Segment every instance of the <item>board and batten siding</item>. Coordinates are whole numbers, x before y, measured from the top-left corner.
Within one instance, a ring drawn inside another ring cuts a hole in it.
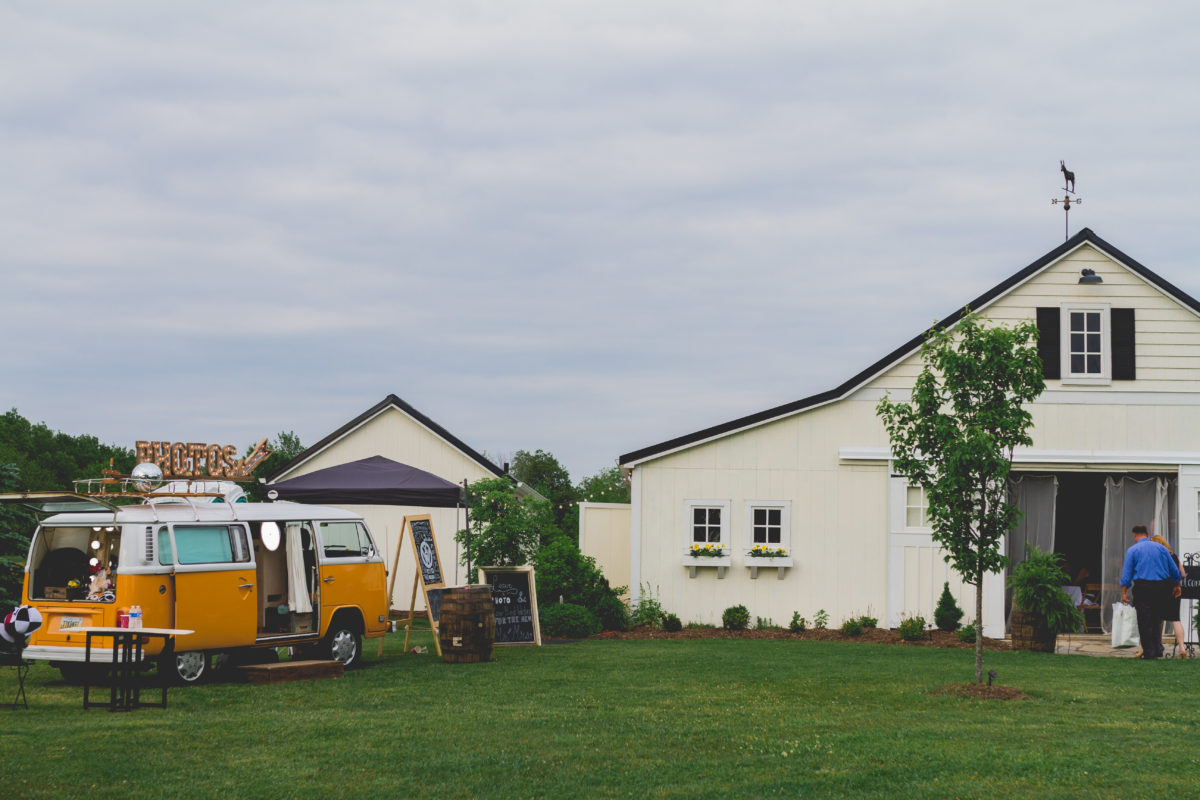
[[[628,598],[630,582],[630,536],[631,504],[580,502],[579,507],[579,546],[583,555],[595,558],[598,567],[612,588],[626,587],[623,597]]]
[[[886,604],[886,505],[862,499],[887,496],[887,464],[840,465],[837,445],[862,422],[844,406],[831,406],[782,420],[639,465],[635,490],[641,501],[634,547],[638,547],[641,589],[659,598],[665,608],[687,622],[720,623],[723,610],[744,603],[751,615],[787,625],[796,611],[810,620],[823,608],[834,626],[846,618],[866,614],[884,619]],[[722,580],[714,567],[700,567],[692,579],[682,559],[688,544],[687,500],[714,500],[728,503],[731,566]],[[774,568],[760,569],[753,579],[744,555],[751,545],[747,517],[748,501],[786,500],[789,504],[787,544],[793,563],[780,581]]]
[[[391,405],[353,429],[286,474],[284,478],[295,477],[321,469],[378,455],[424,470],[454,483],[496,477],[490,472],[425,426]],[[385,559],[390,579],[397,548],[402,548],[391,601],[391,608],[408,610],[416,567],[411,544],[402,540],[404,516],[430,514],[444,576],[448,585],[460,585],[466,582],[465,568],[458,564],[459,553],[454,540],[454,532],[463,526],[464,513],[461,509],[375,505],[345,505],[341,507],[363,515]],[[417,608],[424,608],[423,593],[417,592]]]

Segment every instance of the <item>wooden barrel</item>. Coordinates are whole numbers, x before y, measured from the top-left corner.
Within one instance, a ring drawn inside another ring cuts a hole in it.
[[[1010,615],[1010,621],[1012,648],[1016,650],[1025,650],[1055,653],[1056,635],[1048,631],[1035,616],[1024,610],[1014,606]]]
[[[494,611],[490,586],[485,585],[443,589],[439,621],[439,641],[444,661],[452,663],[473,663],[490,661],[495,634]]]

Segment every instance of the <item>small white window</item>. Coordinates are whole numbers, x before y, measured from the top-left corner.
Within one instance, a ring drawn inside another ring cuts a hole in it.
[[[923,486],[909,484],[906,488],[905,515],[905,527],[911,529],[924,529],[930,527],[928,516],[928,500]]]
[[[1110,309],[1107,304],[1063,304],[1061,322],[1062,331],[1061,346],[1062,379],[1065,383],[1088,384],[1107,384],[1111,382],[1111,359],[1112,355]]]
[[[745,502],[746,509],[744,543],[748,554],[756,548],[765,548],[773,551],[782,550],[791,555],[790,540],[790,501],[782,500],[749,500]]]
[[[697,545],[710,544],[729,547],[729,500],[690,500],[685,502],[686,537],[685,541],[687,549]]]

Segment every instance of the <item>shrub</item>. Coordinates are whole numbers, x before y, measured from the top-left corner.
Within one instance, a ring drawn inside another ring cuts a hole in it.
[[[814,627],[818,629],[823,629],[827,627],[829,616],[827,612],[823,609],[820,609],[814,617]]]
[[[662,617],[662,626],[665,631],[672,632],[676,632],[682,630],[682,624],[680,620],[675,614],[667,613]]]
[[[844,621],[841,627],[841,634],[849,636],[859,636],[863,633],[864,627],[860,618],[849,618]]]
[[[543,634],[552,638],[585,638],[601,631],[602,627],[599,619],[588,609],[580,605],[569,603],[553,603],[539,609],[540,625]]]
[[[743,605],[738,605],[727,608],[722,615],[722,621],[723,627],[729,630],[745,630],[749,623],[749,613],[747,608]]]
[[[858,618],[858,621],[864,629],[876,628],[878,624],[878,619],[867,615],[863,615]]]
[[[717,626],[709,623],[693,622],[689,622],[684,626],[688,629],[693,629],[704,630],[713,629]]]
[[[1013,591],[1013,606],[1031,614],[1043,623],[1050,632],[1057,634],[1072,632],[1081,628],[1084,623],[1082,614],[1062,588],[1070,579],[1062,567],[1062,554],[1043,551],[1035,547],[1027,547],[1025,560],[1011,569],[1008,585]]]
[[[558,534],[536,552],[537,595],[542,602],[549,604],[562,600],[566,603],[580,605],[592,611],[606,629],[622,629],[628,626],[628,616],[624,608],[618,609],[617,604],[621,604],[618,591],[612,588],[597,566],[594,558],[583,555],[573,541]]]
[[[958,629],[964,613],[958,606],[949,588],[949,584],[945,581],[943,590],[934,613],[935,624],[938,629],[944,631],[954,631]]]
[[[792,632],[801,633],[807,630],[808,626],[808,622],[806,618],[800,616],[799,612],[794,612],[790,623],[789,628]]]
[[[779,630],[781,626],[776,625],[771,618],[756,617],[755,629],[764,630]]]
[[[658,626],[663,619],[664,613],[661,603],[655,593],[647,586],[642,586],[640,597],[630,613],[629,621],[632,627],[650,626]]]
[[[975,625],[973,622],[961,627],[956,633],[957,637],[961,642],[968,643],[974,643],[976,639],[976,630]]]
[[[613,593],[604,593],[591,609],[601,623],[603,630],[628,630],[630,626],[629,611],[625,603]]]
[[[918,616],[903,619],[899,626],[899,633],[902,639],[906,641],[915,641],[921,639],[927,626],[926,620],[923,617]]]

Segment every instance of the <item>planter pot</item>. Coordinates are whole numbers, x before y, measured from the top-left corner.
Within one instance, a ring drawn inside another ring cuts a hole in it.
[[[1055,652],[1056,640],[1056,634],[1048,630],[1042,621],[1030,613],[1014,606],[1010,616],[1010,621],[1012,648],[1016,650],[1026,650],[1038,652]]]

